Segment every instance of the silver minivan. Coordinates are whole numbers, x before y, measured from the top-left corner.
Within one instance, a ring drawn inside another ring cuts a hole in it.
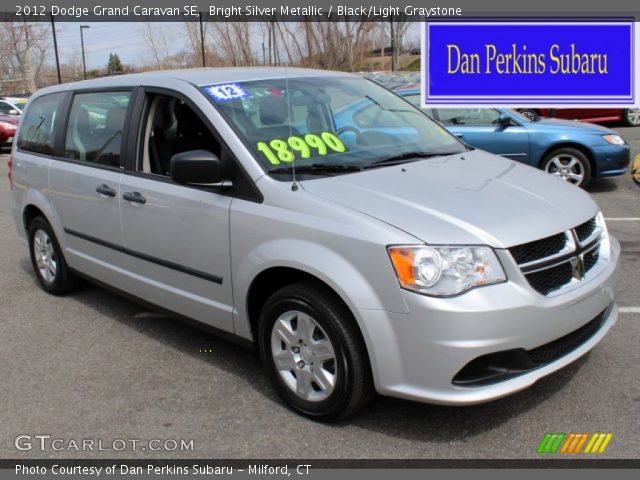
[[[584,191],[536,169],[468,147],[404,99],[366,79],[342,73],[301,69],[245,68],[156,72],[112,77],[45,88],[34,94],[23,116],[10,161],[11,205],[18,232],[27,244],[41,288],[57,296],[72,291],[82,278],[115,290],[257,349],[276,389],[294,410],[321,421],[341,418],[364,406],[375,393],[438,404],[465,405],[488,401],[519,391],[579,358],[598,343],[617,320],[612,284],[620,253],[619,243],[609,235],[599,208]]]

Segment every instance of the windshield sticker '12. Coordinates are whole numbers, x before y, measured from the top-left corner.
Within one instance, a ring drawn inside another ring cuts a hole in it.
[[[251,97],[250,93],[238,84],[232,83],[225,84],[209,86],[204,88],[205,93],[216,102],[222,102],[247,98]]]

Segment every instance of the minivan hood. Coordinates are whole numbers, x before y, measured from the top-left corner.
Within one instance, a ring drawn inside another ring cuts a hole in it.
[[[436,244],[487,244],[497,248],[505,248],[555,234],[585,222],[597,213],[597,206],[583,190],[551,175],[522,164],[478,150],[465,153],[428,159],[355,173],[300,182],[305,191],[329,201],[348,207],[392,225],[427,243]]]

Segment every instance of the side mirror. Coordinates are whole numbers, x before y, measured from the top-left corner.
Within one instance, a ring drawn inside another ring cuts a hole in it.
[[[20,115],[20,112],[18,110],[14,109],[10,110],[8,112],[9,115]]]
[[[220,160],[216,155],[209,151],[205,150],[192,150],[173,155],[170,161],[170,176],[176,183],[183,184],[208,184],[221,182],[222,178]]]
[[[512,125],[512,121],[510,116],[504,114],[500,114],[498,121],[499,125],[504,126],[508,126]]]

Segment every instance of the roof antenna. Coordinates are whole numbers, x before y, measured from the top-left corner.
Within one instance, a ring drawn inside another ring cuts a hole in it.
[[[289,93],[288,72],[287,65],[285,62],[284,66],[285,74],[285,85],[287,104],[287,111],[289,131],[289,139],[293,134],[291,113],[292,115],[292,107]],[[296,179],[295,162],[295,157],[292,161],[292,181],[291,190],[295,192],[299,189]],[[288,145],[288,140],[287,143],[287,148],[289,148]]]

